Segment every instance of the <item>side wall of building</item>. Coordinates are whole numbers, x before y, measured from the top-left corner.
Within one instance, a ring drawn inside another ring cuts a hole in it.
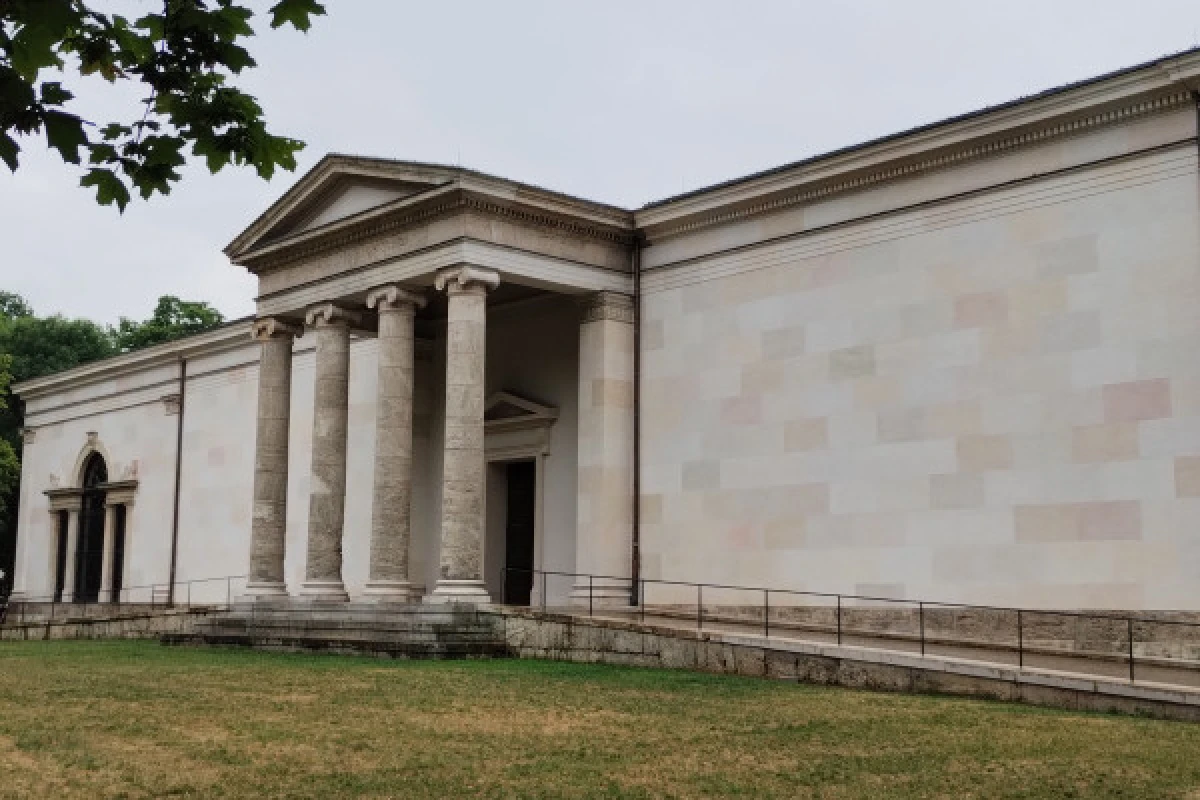
[[[643,307],[643,562],[646,577],[980,603],[1055,607],[1200,609],[1200,210],[1194,110],[1187,108],[806,205],[778,216],[730,223],[728,241],[711,228],[648,248]],[[962,195],[905,208],[904,197],[928,198],[931,186],[964,188]]]

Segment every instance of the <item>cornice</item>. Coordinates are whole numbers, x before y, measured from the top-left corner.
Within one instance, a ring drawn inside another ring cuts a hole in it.
[[[727,207],[684,219],[676,224],[665,224],[655,230],[651,238],[659,240],[765,213],[769,213],[829,196],[858,190],[990,157],[1048,141],[1077,135],[1107,126],[1155,114],[1164,113],[1190,105],[1193,101],[1188,91],[1174,91],[1083,116],[1064,120],[986,141],[978,141],[932,155],[846,177],[833,176],[827,179],[813,181],[797,189],[746,202],[732,208]]]

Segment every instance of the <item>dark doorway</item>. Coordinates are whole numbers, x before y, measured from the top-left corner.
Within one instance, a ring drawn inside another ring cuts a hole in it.
[[[506,468],[507,487],[505,563],[506,573],[504,603],[514,605],[530,605],[533,582],[536,486],[536,466],[533,460],[509,463]]]
[[[57,539],[54,591],[53,602],[61,602],[65,583],[67,556],[69,512],[65,511],[56,511]]]
[[[82,503],[75,569],[75,588],[73,601],[79,603],[93,603],[98,600],[102,577],[105,506],[105,492],[100,486],[107,482],[107,470],[103,457],[98,453],[93,453],[84,466]]]

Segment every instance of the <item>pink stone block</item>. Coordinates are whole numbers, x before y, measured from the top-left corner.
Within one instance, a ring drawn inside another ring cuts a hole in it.
[[[1171,396],[1169,379],[1156,379],[1105,385],[1102,389],[1105,419],[1109,422],[1135,421],[1171,417]]]
[[[1134,459],[1138,456],[1139,442],[1137,424],[1132,422],[1124,422],[1111,424],[1077,427],[1072,430],[1072,457],[1075,462],[1084,463],[1119,461]]]
[[[1012,466],[1012,443],[1007,437],[998,435],[975,435],[960,437],[957,442],[957,454],[960,471],[967,472],[1008,469]]]
[[[1181,497],[1200,497],[1200,456],[1180,456],[1175,459],[1175,474],[1176,496]]]
[[[741,396],[727,398],[722,402],[721,419],[725,424],[758,424],[762,418],[761,398],[755,395]]]
[[[1005,323],[1008,317],[1008,300],[1002,291],[991,291],[964,295],[955,299],[955,328],[970,328],[996,326]]]
[[[1142,536],[1142,527],[1140,503],[1136,501],[1124,501],[1120,502],[1100,502],[1079,504],[1079,539],[1084,540],[1140,540]]]

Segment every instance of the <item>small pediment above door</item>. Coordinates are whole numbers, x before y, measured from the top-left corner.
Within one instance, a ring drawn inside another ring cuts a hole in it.
[[[558,409],[541,404],[507,391],[494,392],[488,399],[485,408],[485,427],[487,431],[516,430],[537,427],[549,427],[558,416]]]

